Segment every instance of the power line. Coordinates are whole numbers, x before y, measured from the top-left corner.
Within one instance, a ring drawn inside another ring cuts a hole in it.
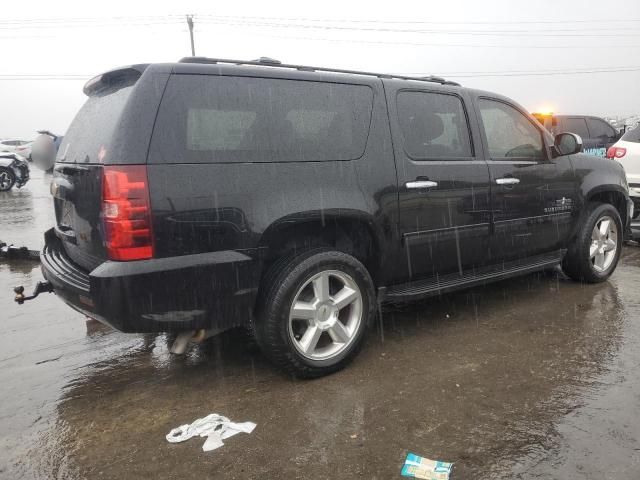
[[[314,37],[285,35],[259,34],[273,38],[277,38],[287,40],[298,40],[328,42],[366,44],[386,46],[409,46],[432,47],[475,48],[496,48],[507,49],[511,48],[520,49],[551,49],[555,50],[568,49],[595,49],[593,48],[616,49],[623,48],[640,49],[640,45],[605,45],[601,44],[589,45],[547,45],[527,44],[523,45],[519,44],[489,44],[467,43],[414,42],[404,41],[369,40],[337,38]],[[203,34],[208,33],[204,30]]]
[[[467,78],[480,77],[502,77],[525,76],[538,76],[571,75],[626,72],[640,72],[640,66],[631,66],[627,67],[619,67],[599,68],[572,70],[521,71],[484,71],[439,72],[438,75],[449,77]],[[2,74],[0,80],[87,80],[96,74]],[[405,73],[403,75],[418,77],[432,75],[429,73]]]
[[[181,20],[184,15],[142,15],[140,16],[115,16],[93,17],[63,17],[53,18],[49,17],[45,18],[25,18],[0,20],[0,25],[4,24],[13,25],[11,24],[20,25],[32,23],[39,24],[71,24],[81,22],[117,22],[135,20],[142,20],[146,21],[153,20],[165,20],[170,19]]]
[[[490,72],[480,73],[482,72],[465,74],[459,73],[447,73],[437,74],[452,78],[467,78],[490,77],[517,77],[540,76],[574,75],[608,73],[635,72],[640,72],[640,68],[622,68],[620,69],[608,69],[592,70],[570,71],[559,71],[515,72],[504,72],[496,73]],[[431,74],[417,73],[412,74],[412,76],[426,76]]]
[[[533,35],[537,37],[560,37],[564,38],[579,37],[599,38],[603,37],[640,36],[635,28],[633,33],[564,33],[560,32],[552,33],[542,33],[534,31],[516,31],[510,30],[494,31],[482,31],[442,30],[410,29],[367,27],[357,27],[337,25],[333,25],[282,23],[257,22],[249,21],[226,21],[222,19],[220,20],[201,20],[201,23],[209,24],[248,27],[285,28],[323,30],[352,31],[382,33],[399,33],[422,34],[452,35],[473,36],[509,36],[526,38]]]
[[[447,22],[414,20],[404,21],[384,20],[330,19],[304,18],[232,16],[192,15],[206,23],[262,27],[295,28],[329,29],[380,32],[470,35],[502,35],[525,36],[532,34],[543,36],[620,36],[620,30],[629,30],[637,32],[637,27],[616,27],[616,32],[599,35],[592,33],[596,31],[610,31],[611,27],[604,26],[599,28],[589,26],[585,29],[569,29],[562,26],[562,31],[545,29],[527,30],[447,30],[366,27],[338,25],[337,24],[365,25],[369,24],[386,25],[435,25],[439,26],[452,25],[504,25],[508,26],[516,24],[541,25],[556,25],[596,23],[603,25],[608,22],[627,23],[639,22],[640,19],[553,21],[517,21],[501,22],[487,21]],[[146,16],[123,16],[101,17],[26,19],[0,21],[0,29],[30,29],[39,28],[101,26],[122,25],[152,25],[181,23],[182,19],[179,15],[150,15]],[[290,20],[307,22],[307,24],[292,24]],[[583,34],[568,34],[564,32],[588,32]],[[640,35],[637,33],[625,35]]]
[[[77,22],[66,24],[21,25],[11,26],[0,24],[0,30],[9,31],[16,31],[48,29],[90,28],[101,27],[109,27],[113,28],[118,27],[141,26],[179,25],[183,22],[178,20],[154,21],[147,21],[141,20],[139,21],[103,22]]]
[[[86,81],[96,75],[85,75],[45,74],[6,74],[0,75],[0,81],[19,80],[37,80],[35,81],[44,80],[67,80]]]
[[[285,22],[292,21],[323,22],[346,23],[397,24],[418,24],[441,25],[461,25],[468,24],[491,25],[534,24],[578,24],[595,23],[599,24],[612,23],[623,23],[640,22],[640,18],[636,19],[601,19],[553,20],[537,20],[521,21],[513,20],[497,21],[493,20],[453,21],[429,20],[391,20],[369,19],[343,19],[326,17],[324,18],[300,17],[279,17],[257,16],[223,16],[217,15],[204,14],[196,16],[203,18],[212,17],[216,19],[239,19],[258,20],[281,21]]]
[[[601,19],[545,20],[472,20],[458,21],[436,20],[417,20],[413,19],[407,20],[334,18],[328,17],[321,18],[313,17],[286,17],[264,16],[235,16],[229,15],[225,16],[208,14],[195,14],[194,17],[204,20],[208,18],[234,20],[289,22],[296,21],[330,23],[399,25],[400,24],[449,25],[465,25],[469,24],[480,25],[508,25],[521,24],[534,25],[538,24],[543,25],[587,24],[594,23],[601,25],[609,23],[615,24],[640,22],[640,18],[628,19],[617,18],[613,19]],[[114,16],[88,17],[63,17],[53,18],[49,17],[33,18],[23,18],[7,19],[0,21],[0,25],[5,24],[23,25],[28,23],[49,24],[71,24],[79,22],[92,22],[142,20],[173,19],[181,22],[185,15],[179,14],[164,14],[166,15]]]

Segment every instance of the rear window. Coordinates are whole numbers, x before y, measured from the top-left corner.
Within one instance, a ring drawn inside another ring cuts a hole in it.
[[[198,75],[173,75],[170,79],[161,104],[151,144],[150,163],[262,162],[348,160],[357,159],[363,155],[370,125],[373,97],[372,91],[368,86],[276,79]]]
[[[74,119],[69,128],[59,151],[57,161],[61,162],[82,163],[103,163],[108,151],[110,141],[116,131],[122,113],[132,90],[134,86],[128,86],[115,91],[111,90],[107,92],[89,97]]]
[[[632,129],[625,132],[623,136],[622,135],[621,140],[625,141],[632,142],[640,143],[640,125]]]

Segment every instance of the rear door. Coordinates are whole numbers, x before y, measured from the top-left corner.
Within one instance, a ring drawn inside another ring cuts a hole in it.
[[[484,133],[484,143],[489,166],[492,186],[492,205],[494,229],[490,244],[490,248],[493,258],[500,261],[519,260],[561,248],[569,232],[575,212],[576,194],[573,170],[569,155],[553,159],[549,157],[543,130],[523,109],[502,99],[483,97],[477,98],[477,106]]]
[[[617,139],[617,134],[613,127],[600,118],[594,117],[588,117],[586,120],[590,135],[591,140],[594,142],[594,150],[587,152],[600,157],[606,157],[606,151]]]
[[[456,89],[441,89],[427,85],[423,88],[406,88],[406,84],[385,81],[390,113],[394,149],[398,173],[399,207],[399,227],[405,253],[408,277],[414,279],[452,274],[462,275],[464,271],[485,263],[489,236],[489,174],[486,162],[476,154],[479,138],[471,120],[464,93]]]

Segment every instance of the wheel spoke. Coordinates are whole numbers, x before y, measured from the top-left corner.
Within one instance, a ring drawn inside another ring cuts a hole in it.
[[[616,241],[615,241],[612,239],[608,239],[605,244],[604,250],[605,252],[614,251],[617,247]]]
[[[336,307],[340,310],[347,306],[351,304],[359,298],[359,294],[354,290],[346,286],[345,286],[335,295],[333,297],[333,301]]]
[[[610,220],[608,219],[603,219],[601,223],[600,222],[599,231],[602,239],[607,238],[610,230]]]
[[[314,294],[316,299],[322,302],[329,300],[329,275],[323,272],[319,277],[313,280],[313,288]]]
[[[601,271],[604,270],[605,257],[604,253],[598,252],[595,257],[594,261],[594,265],[597,269]]]
[[[595,256],[598,250],[598,244],[596,243],[592,243],[590,247],[589,254],[589,255],[592,260]]]
[[[315,350],[317,344],[322,332],[318,327],[314,326],[309,326],[306,330],[303,336],[299,342],[302,349],[305,353],[310,354]]]
[[[328,331],[330,336],[335,343],[346,343],[350,339],[350,335],[342,323],[338,319],[334,324]]]
[[[305,320],[311,320],[315,318],[316,313],[316,309],[314,305],[308,302],[301,301],[297,301],[294,305],[291,313],[291,317],[293,318]]]

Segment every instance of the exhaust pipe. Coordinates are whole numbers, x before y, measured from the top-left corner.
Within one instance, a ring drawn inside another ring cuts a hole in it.
[[[209,330],[201,329],[199,330],[180,332],[172,344],[170,351],[173,354],[181,355],[185,353],[190,342],[199,343],[221,332],[221,329],[211,329]]]

